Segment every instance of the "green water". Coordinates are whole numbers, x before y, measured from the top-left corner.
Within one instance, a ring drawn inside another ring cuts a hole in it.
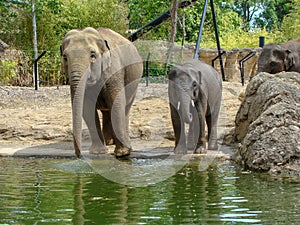
[[[96,173],[83,162],[76,160],[27,159],[0,158],[0,224],[151,224],[300,224],[300,180],[282,179],[275,179],[263,174],[244,173],[234,166],[228,163],[210,167],[204,171],[199,171],[197,163],[187,165],[175,175],[159,183],[144,187],[132,187],[112,182]]]

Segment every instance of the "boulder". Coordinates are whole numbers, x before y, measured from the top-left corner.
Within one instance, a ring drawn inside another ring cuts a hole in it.
[[[261,73],[254,77],[249,83],[246,89],[245,97],[237,113],[235,121],[235,137],[240,143],[238,153],[247,168],[266,171],[279,167],[290,166],[300,159],[300,74],[293,72],[283,72],[281,73],[272,75],[267,73]]]

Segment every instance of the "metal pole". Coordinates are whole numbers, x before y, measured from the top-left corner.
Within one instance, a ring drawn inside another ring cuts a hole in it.
[[[216,40],[217,44],[218,51],[220,64],[221,68],[222,78],[224,82],[226,80],[225,73],[223,65],[222,54],[220,53],[222,53],[220,45],[219,37],[218,32],[217,22],[214,8],[214,4],[213,0],[210,0],[211,7],[213,20],[214,27]]]
[[[214,61],[218,59],[220,56],[219,54],[217,57],[216,55],[216,57],[212,59],[212,67],[216,67],[214,65]],[[227,52],[223,51],[222,51],[221,55],[222,55]]]
[[[38,56],[37,39],[37,34],[36,17],[35,6],[35,2],[36,1],[32,0],[32,19],[33,33],[33,37],[34,53],[34,58],[35,60]],[[37,73],[37,68],[34,66],[33,70],[36,70],[36,71],[34,71],[34,75],[33,76],[34,83],[36,83],[35,79],[37,79],[35,78],[39,76],[37,75],[39,74],[35,74],[35,72]]]
[[[166,20],[170,18],[170,10],[168,10],[157,18],[153,20],[137,30],[136,32],[132,33],[130,37],[128,39],[133,42],[136,40],[145,33],[146,33]]]
[[[143,35],[145,33],[146,33],[155,27],[159,25],[166,20],[170,18],[170,10],[168,10],[155,19],[151,21],[130,35],[128,39],[133,42]],[[198,0],[193,0],[189,1],[182,1],[180,4],[179,2],[178,8],[185,8],[195,3]]]
[[[145,70],[146,82],[146,86],[148,86],[149,82],[149,65],[150,53],[149,51],[146,62],[146,64],[145,68],[146,66]]]
[[[46,54],[46,50],[44,50],[41,54],[41,55],[37,57],[34,61],[34,82],[35,90],[38,90],[39,84],[38,69],[38,64],[37,64],[40,59],[41,58]]]
[[[244,85],[244,80],[245,82],[244,73],[244,63],[255,55],[255,52],[252,51],[249,53],[244,57],[240,60],[239,61],[240,69],[241,77],[241,81],[243,87]]]
[[[198,36],[196,44],[196,46],[194,54],[194,59],[198,59],[199,57],[199,50],[202,34],[203,29],[204,25],[205,18],[207,9],[208,1],[209,0],[205,0],[204,6],[202,14],[202,16],[199,29]]]
[[[259,39],[259,47],[263,48],[264,47],[265,37],[264,36],[260,36]]]

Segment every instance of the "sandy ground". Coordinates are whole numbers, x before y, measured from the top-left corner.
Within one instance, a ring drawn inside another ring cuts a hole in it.
[[[55,144],[56,148],[63,149],[72,149],[72,131],[71,108],[70,95],[69,86],[40,87],[36,92],[33,88],[17,87],[0,87],[0,149],[17,147],[40,146]],[[167,90],[167,84],[150,84],[147,87],[143,82],[139,86],[136,98],[131,110],[130,117],[130,134],[132,141],[133,148],[174,147],[174,141],[172,140],[173,134],[169,109]],[[223,94],[222,109],[220,115],[219,129],[220,143],[222,143],[223,137],[227,135],[233,129],[235,116],[240,104],[239,96],[246,89],[239,83],[235,83],[223,82]],[[85,125],[83,131],[84,138],[88,143],[89,135]]]

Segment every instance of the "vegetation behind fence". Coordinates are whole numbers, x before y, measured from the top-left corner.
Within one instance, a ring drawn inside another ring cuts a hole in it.
[[[168,42],[153,43],[152,41],[139,41],[136,45],[144,61],[144,68],[143,81],[147,79],[144,77],[148,74],[150,82],[166,82],[168,72],[173,65],[193,58],[194,49],[194,45],[188,45],[183,48],[179,46],[174,47],[170,63],[166,63]],[[7,49],[2,56],[0,62],[0,85],[33,86],[33,64],[32,51],[20,51]],[[248,61],[245,62],[245,78],[249,79],[256,74],[256,65],[260,50],[259,48],[254,48],[252,49],[233,49],[227,52],[222,56],[223,60],[223,65],[225,69],[225,73],[227,81],[241,81],[239,60],[246,56],[250,52],[254,52],[255,56]],[[61,72],[60,51],[48,51],[38,62],[39,83],[41,86],[62,85],[68,84],[68,77]],[[201,60],[208,64],[212,65],[212,60],[216,57],[218,53],[216,49],[200,49],[199,54]],[[216,70],[220,71],[219,59],[214,62]],[[146,71],[146,62],[148,59],[148,71]],[[39,55],[43,52],[40,50]]]
[[[39,61],[39,76],[41,85],[64,84],[68,82],[67,77],[60,72],[60,65],[59,46],[63,37],[69,30],[91,26],[96,28],[102,27],[110,28],[127,37],[129,31],[134,31],[160,15],[170,9],[171,0],[164,1],[158,0],[130,0],[126,1],[110,0],[71,0],[38,0],[34,1],[24,0],[22,1],[0,1],[0,39],[11,46],[0,59],[0,85],[14,85],[31,86],[33,82],[33,51],[24,49],[32,49],[34,43],[33,18],[36,18],[37,32],[37,45],[40,50],[47,50],[47,54]],[[221,1],[215,3],[221,46],[226,49],[239,48],[253,48],[258,46],[258,36],[266,36],[266,43],[278,43],[293,39],[299,36],[299,6],[299,0],[261,1],[247,1],[247,4],[242,4],[238,1]],[[178,11],[178,21],[176,43],[196,43],[198,31],[204,1],[194,1],[195,5]],[[169,40],[170,22],[169,20],[144,35],[141,39],[156,41]],[[201,46],[207,48],[215,48],[215,40],[211,17],[209,9],[205,23]],[[153,59],[149,65],[150,71],[149,76],[166,75],[164,61]],[[35,11],[31,10],[35,1]],[[12,49],[22,49],[21,51]]]
[[[33,86],[33,64],[32,51],[27,51],[7,50],[1,58],[0,65],[0,85],[3,86],[9,85],[18,86]],[[38,62],[38,66],[39,84],[42,86],[63,85],[68,84],[68,77],[61,72],[61,65],[60,60],[59,51],[48,51]],[[151,80],[164,80],[163,77],[167,74],[166,69],[169,69],[165,62],[149,62],[149,75],[151,78]],[[145,77],[145,69],[143,75]],[[39,54],[43,53],[40,50]]]

